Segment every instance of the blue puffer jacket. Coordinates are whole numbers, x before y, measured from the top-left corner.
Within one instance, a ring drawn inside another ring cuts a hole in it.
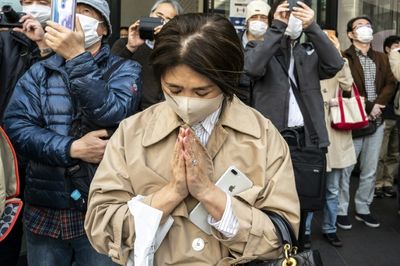
[[[137,111],[140,95],[140,77],[141,67],[137,62],[128,60],[118,67],[105,82],[101,77],[110,67],[121,59],[110,54],[109,46],[104,44],[100,51],[93,57],[90,53],[86,52],[71,60],[66,62],[61,56],[55,55],[32,66],[18,82],[5,113],[4,121],[6,130],[18,153],[28,160],[26,178],[25,201],[32,205],[60,209],[65,209],[73,207],[70,197],[70,187],[65,178],[65,168],[77,163],[69,155],[70,146],[74,140],[73,136],[68,136],[74,115],[74,109],[72,103],[72,98],[78,99],[83,112],[99,127],[109,128],[117,126],[120,121]]]

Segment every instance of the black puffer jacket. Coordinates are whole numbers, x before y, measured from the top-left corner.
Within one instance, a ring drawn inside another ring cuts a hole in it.
[[[0,107],[0,126],[2,123],[4,111],[13,92],[15,85],[18,80],[40,57],[39,49],[37,47],[35,43],[30,40],[24,35],[20,33],[11,31],[2,31],[0,34]]]

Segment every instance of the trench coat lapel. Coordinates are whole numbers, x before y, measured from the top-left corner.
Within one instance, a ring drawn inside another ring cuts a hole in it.
[[[225,101],[219,122],[216,125],[213,131],[207,144],[207,149],[212,160],[213,160],[220,150],[226,141],[228,137],[228,133],[227,128],[230,128],[236,131],[252,136],[256,138],[260,138],[261,136],[260,128],[256,119],[256,118],[250,109],[245,105],[235,96],[231,102]]]

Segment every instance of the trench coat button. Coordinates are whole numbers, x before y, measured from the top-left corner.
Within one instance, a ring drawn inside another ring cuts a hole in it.
[[[201,238],[197,238],[193,240],[192,245],[193,250],[198,251],[202,251],[204,248],[205,244],[203,239]]]
[[[324,88],[323,91],[325,93],[327,93],[328,92],[326,88]]]

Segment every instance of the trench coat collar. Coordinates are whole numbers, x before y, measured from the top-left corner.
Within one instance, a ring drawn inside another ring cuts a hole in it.
[[[223,127],[228,127],[234,130],[257,138],[261,138],[261,129],[254,113],[250,108],[243,103],[235,96],[231,102],[225,101],[219,120],[216,125],[216,127],[220,125]],[[142,142],[143,146],[147,147],[159,142],[165,138],[178,128],[185,124],[168,105],[166,102],[163,102],[153,109],[153,114],[150,118],[150,120],[145,129]]]

